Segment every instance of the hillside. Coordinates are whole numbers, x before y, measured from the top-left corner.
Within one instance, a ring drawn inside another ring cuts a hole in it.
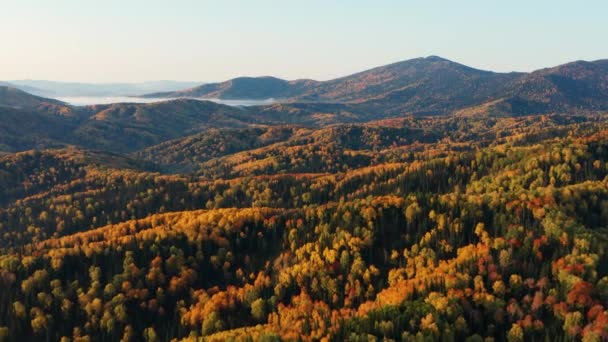
[[[11,98],[5,101],[6,107],[0,108],[0,132],[5,133],[0,136],[0,150],[13,152],[34,148],[41,148],[65,145],[77,145],[90,148],[117,151],[134,150],[200,131],[210,127],[243,127],[248,124],[240,121],[240,117],[247,117],[240,109],[204,101],[180,100],[147,104],[132,104],[126,103],[77,107],[68,106],[58,101],[37,97],[12,88],[6,89],[0,88],[0,98]]]
[[[87,120],[81,122],[74,132],[76,138],[80,145],[90,148],[100,148],[120,152],[131,152],[170,140],[217,128],[230,129],[291,124],[315,127],[330,124],[368,121],[372,116],[358,108],[346,105],[316,104],[281,104],[265,106],[234,107],[207,101],[184,99],[178,99],[169,101],[144,104],[131,104],[125,103],[108,105],[86,106],[77,109],[83,116],[87,116]]]
[[[608,69],[601,64],[606,61],[590,62],[578,61],[551,68],[539,70],[529,74],[510,85],[509,96],[506,101],[512,107],[510,112],[520,114],[527,114],[555,112],[608,111]]]
[[[71,132],[77,126],[72,118],[69,118],[41,113],[36,110],[26,109],[17,109],[10,107],[0,107],[0,151],[9,152],[17,152],[36,148],[41,149],[63,146],[72,142],[70,138]]]
[[[261,127],[237,129],[211,129],[183,138],[167,141],[134,153],[135,157],[162,165],[165,170],[172,172],[178,171],[183,172],[189,172],[195,170],[199,163],[215,158],[254,148],[268,145],[288,139],[302,129],[286,126],[274,126],[270,127]]]
[[[168,140],[188,135],[212,127],[243,127],[248,125],[241,120],[247,117],[246,113],[237,108],[204,101],[182,99],[164,102],[144,104],[116,104],[85,107],[79,110],[91,113],[90,117],[77,128],[74,133],[76,137],[84,146],[107,149],[116,151],[135,150]]]
[[[0,85],[0,107],[7,107],[15,109],[20,109],[33,110],[47,114],[54,114],[68,116],[72,115],[73,113],[72,109],[63,102],[51,99],[35,96],[19,89],[13,87]]]
[[[59,101],[38,97],[12,87],[0,86],[0,151],[14,152],[37,148],[57,147],[70,143],[69,133],[77,124],[78,119],[73,108]]]
[[[0,204],[4,204],[25,198],[31,195],[43,193],[50,189],[68,184],[77,180],[84,176],[87,170],[110,169],[124,169],[143,170],[150,166],[145,163],[119,155],[98,151],[85,151],[71,148],[64,149],[42,150],[35,150],[11,154],[0,158]]]
[[[344,102],[351,101],[360,102],[368,100],[390,96],[392,92],[399,92],[414,88],[413,92],[420,93],[433,94],[438,97],[449,93],[454,97],[461,97],[470,92],[475,92],[470,96],[487,97],[502,90],[502,84],[519,76],[517,73],[503,74],[480,70],[469,67],[435,56],[412,59],[372,69],[334,80],[323,82],[304,93],[299,97],[315,101],[319,100]],[[462,91],[458,94],[454,92]]]
[[[604,115],[536,115],[511,118],[479,117],[409,117],[318,128],[293,127],[218,129],[167,142],[133,155],[152,162],[182,165],[189,160],[200,175],[149,173],[146,164],[115,154],[69,149],[25,152],[0,158],[0,236],[0,337],[27,340],[89,339],[94,340],[290,340],[459,340],[487,338],[531,340],[608,339],[605,329],[608,275],[608,182],[608,127]],[[140,116],[114,108],[107,116],[116,119]]]
[[[275,125],[292,124],[314,126],[350,122],[360,122],[368,120],[374,117],[362,109],[350,105],[314,103],[295,104],[279,104],[266,106],[238,107],[223,105],[208,101],[181,99],[150,103],[119,103],[106,105],[70,106],[55,100],[37,97],[13,88],[6,88],[0,98],[6,98],[6,106],[0,109],[0,115],[4,120],[0,122],[0,132],[6,132],[0,138],[0,151],[16,152],[34,148],[54,147],[64,145],[75,145],[87,148],[100,149],[117,152],[130,152],[174,139],[186,136],[212,128],[235,128],[254,127],[260,125]]]

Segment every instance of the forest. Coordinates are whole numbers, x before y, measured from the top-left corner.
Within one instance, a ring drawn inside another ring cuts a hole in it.
[[[550,341],[607,341],[608,333],[608,115],[595,113],[493,116],[462,112],[447,116],[413,116],[315,126],[295,123],[206,128],[185,137],[166,133],[160,143],[128,150],[129,136],[118,142],[120,148],[103,150],[64,145],[7,153],[0,157],[0,341]],[[118,109],[109,108],[106,115],[121,115]],[[108,145],[113,136],[100,135]]]

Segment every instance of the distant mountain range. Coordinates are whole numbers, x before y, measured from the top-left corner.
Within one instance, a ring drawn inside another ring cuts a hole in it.
[[[167,80],[133,83],[89,83],[67,82],[61,82],[41,80],[17,80],[13,81],[0,81],[0,85],[15,87],[35,95],[49,97],[65,97],[88,96],[123,96],[138,95],[143,93],[172,91],[190,87],[201,84],[196,82],[169,81]]]
[[[263,99],[272,98],[291,103],[301,102],[342,103],[356,104],[371,111],[380,111],[392,115],[410,114],[421,115],[431,115],[446,114],[458,110],[469,112],[481,111],[522,115],[557,111],[608,110],[608,59],[591,62],[578,61],[529,73],[501,73],[479,70],[435,56],[399,62],[328,81],[301,80],[288,81],[272,77],[242,77],[219,83],[212,83],[174,92],[150,93],[143,97],[245,99]]]
[[[73,145],[115,152],[133,152],[173,139],[180,138],[214,129],[229,129],[290,124],[311,127],[321,127],[333,124],[354,123],[413,115],[417,116],[438,115],[469,116],[516,116],[553,113],[586,114],[608,111],[608,60],[590,62],[578,61],[529,73],[497,73],[475,69],[437,57],[427,57],[392,64],[334,80],[321,82],[308,80],[286,81],[270,77],[233,79],[227,82],[208,84],[176,92],[152,93],[149,97],[186,98],[153,103],[120,103],[105,105],[74,106],[58,101],[30,94],[14,87],[0,85],[0,151],[10,152],[43,147]],[[191,98],[255,99],[276,98],[279,102],[271,105],[236,107]],[[44,86],[43,82],[31,85]]]

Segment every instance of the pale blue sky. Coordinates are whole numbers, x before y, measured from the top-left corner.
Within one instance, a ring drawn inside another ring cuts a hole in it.
[[[376,66],[421,56],[437,55],[478,68],[499,71],[526,71],[580,59],[591,60],[608,58],[608,1],[490,0],[462,1],[412,0],[305,0],[192,1],[182,0],[0,0],[0,81],[21,78],[97,82],[154,80],[162,79],[206,81],[218,81],[241,75],[272,75],[289,79],[302,78],[329,79]]]

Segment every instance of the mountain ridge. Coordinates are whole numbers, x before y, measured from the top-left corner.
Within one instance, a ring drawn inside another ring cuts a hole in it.
[[[394,68],[406,65],[426,63],[447,63],[474,71],[487,73],[498,74],[493,72],[475,69],[449,60],[438,56],[429,56],[405,60],[376,67],[334,79],[325,81],[320,81],[309,79],[305,79],[287,80],[271,76],[247,77],[239,77],[217,83],[210,83],[174,92],[160,92],[148,94],[143,94],[142,97],[209,97],[214,96],[221,99],[227,99],[232,98],[228,91],[228,97],[224,97],[225,92],[233,89],[226,89],[244,80],[265,82],[272,80],[277,83],[281,83],[284,87],[289,89],[282,89],[278,96],[270,96],[274,98],[282,98],[281,94],[287,97],[293,97],[306,96],[306,89],[301,89],[323,85],[330,85],[342,81],[347,81],[354,78],[376,72]],[[304,93],[298,95],[298,91],[304,91]],[[251,99],[258,99],[254,95]]]
[[[288,81],[273,77],[252,78],[244,77],[221,83],[203,85],[201,89],[216,97],[226,96],[240,99],[251,93],[258,97],[281,96],[284,100],[274,104],[244,107],[232,107],[198,99],[179,98],[151,103],[120,103],[103,105],[73,106],[61,102],[32,95],[12,87],[0,87],[0,112],[5,119],[0,125],[0,131],[7,133],[0,140],[0,151],[13,152],[34,147],[76,145],[88,148],[103,148],[115,152],[131,152],[214,128],[238,128],[292,124],[314,127],[345,123],[357,123],[398,117],[450,115],[467,116],[519,116],[558,113],[580,114],[608,112],[608,60],[576,61],[527,73],[498,73],[472,68],[434,55],[395,63],[371,69],[337,79],[323,82],[304,79]],[[28,117],[28,125],[18,123],[20,117]],[[260,80],[265,86],[258,87]]]
[[[273,98],[286,103],[306,102],[359,104],[371,111],[382,111],[389,115],[432,115],[447,114],[456,110],[496,103],[490,107],[495,113],[520,115],[553,112],[563,110],[608,110],[608,94],[604,91],[608,72],[608,60],[586,61],[576,61],[529,72],[513,72],[503,73],[477,69],[437,56],[427,56],[393,63],[327,81],[301,80],[290,81],[268,76],[260,77],[241,77],[218,83],[212,83],[176,92],[147,94],[143,97],[176,97],[233,99],[238,98],[264,99]],[[575,97],[577,89],[587,89],[585,99],[581,101]],[[550,99],[544,97],[547,91],[557,94]],[[552,101],[556,102],[550,105],[544,103]]]

